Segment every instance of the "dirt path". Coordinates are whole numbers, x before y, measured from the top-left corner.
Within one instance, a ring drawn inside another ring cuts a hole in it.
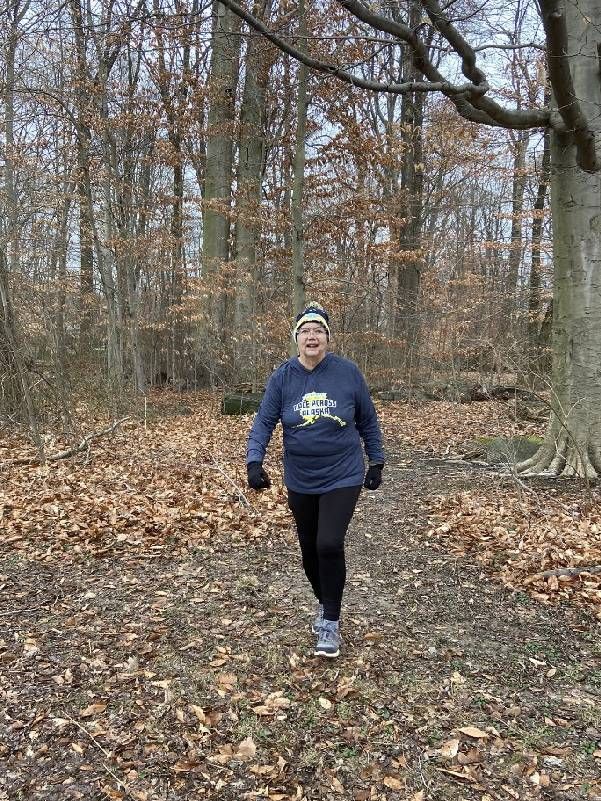
[[[473,468],[415,459],[388,465],[384,491],[363,494],[349,537],[344,654],[333,662],[313,659],[309,629],[312,607],[292,534],[250,544],[214,543],[178,561],[149,553],[133,559],[83,560],[74,564],[28,563],[13,555],[0,561],[0,688],[4,708],[0,739],[0,798],[25,800],[131,798],[141,801],[196,799],[408,799],[437,801],[546,798],[601,799],[601,649],[598,626],[588,613],[569,607],[550,608],[500,587],[466,560],[455,559],[428,538],[424,507],[429,495],[492,485],[495,475]]]

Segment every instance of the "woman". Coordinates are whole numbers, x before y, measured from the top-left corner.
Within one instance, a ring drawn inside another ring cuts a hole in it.
[[[276,424],[281,421],[283,428],[284,456],[284,482],[288,490],[288,502],[296,523],[304,570],[317,599],[317,613],[312,628],[318,639],[314,655],[336,658],[340,651],[340,610],[346,575],[344,540],[362,486],[375,491],[381,484],[384,457],[380,428],[364,377],[354,363],[328,351],[330,332],[328,315],[318,303],[312,303],[297,317],[293,333],[299,354],[276,369],[269,379],[265,394],[250,431],[247,447],[248,486],[258,491],[271,484],[262,465],[266,450]],[[365,476],[361,438],[370,462]]]

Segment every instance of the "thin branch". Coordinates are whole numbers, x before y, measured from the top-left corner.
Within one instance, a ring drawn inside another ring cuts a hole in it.
[[[74,725],[87,735],[97,748],[108,758],[112,757],[112,753],[103,748],[89,731],[76,720],[69,715],[65,715],[65,719],[70,721]],[[123,782],[116,777],[111,771],[108,771],[119,784],[125,786]]]
[[[112,756],[111,752],[107,751],[94,737],[91,733],[76,720],[69,715],[65,715],[64,719],[69,721],[87,735],[96,747],[108,758]],[[117,786],[121,788],[129,798],[134,798],[127,784],[124,780],[119,778],[111,768],[102,761],[102,766],[106,773],[112,777],[117,784]]]
[[[474,47],[473,50],[475,53],[489,50],[503,50],[514,51],[524,49],[530,49],[539,50],[544,53],[546,48],[542,45],[535,42],[529,42],[531,43],[517,44],[498,44],[490,43]]]
[[[219,465],[216,461],[214,461],[207,466],[215,468],[234,488],[240,499],[246,507],[251,508],[251,505],[241,488],[236,484],[233,480]]]
[[[37,607],[22,609],[12,610],[0,613],[0,617],[10,616],[16,614],[18,615],[30,612],[38,611],[40,609],[44,607],[39,606]]]

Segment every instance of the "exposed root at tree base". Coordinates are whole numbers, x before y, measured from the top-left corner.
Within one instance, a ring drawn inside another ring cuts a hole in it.
[[[533,457],[517,465],[516,470],[520,475],[533,477],[542,475],[565,478],[582,478],[588,481],[597,481],[601,473],[601,457],[597,448],[584,442],[578,443],[563,431],[558,436],[543,444]]]

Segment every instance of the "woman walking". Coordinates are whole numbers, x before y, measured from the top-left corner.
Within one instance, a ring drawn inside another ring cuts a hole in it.
[[[317,600],[317,611],[312,630],[317,635],[316,656],[337,657],[340,651],[340,611],[346,576],[344,541],[362,486],[375,491],[381,484],[384,459],[381,434],[375,410],[364,377],[356,364],[329,351],[330,332],[328,315],[318,303],[310,303],[296,319],[293,334],[299,354],[276,369],[269,379],[265,394],[250,431],[247,447],[248,485],[257,491],[266,488],[271,484],[262,463],[275,426],[282,422],[284,450],[284,482],[288,491],[288,502],[296,523],[304,570]],[[368,458],[368,467],[365,471],[361,439]]]

